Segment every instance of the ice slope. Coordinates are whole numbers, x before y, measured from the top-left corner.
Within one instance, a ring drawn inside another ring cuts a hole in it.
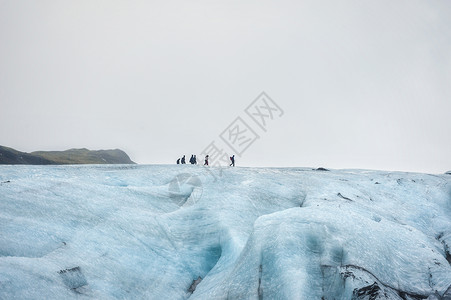
[[[114,165],[92,166],[0,166],[0,299],[285,299],[451,299],[451,175],[439,175],[352,170],[321,171],[303,168],[231,168],[221,169],[187,165],[170,166]]]

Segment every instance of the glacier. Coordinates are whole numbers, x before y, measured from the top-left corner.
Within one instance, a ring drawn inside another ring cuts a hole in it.
[[[0,166],[0,299],[451,299],[451,175],[359,170],[334,170],[303,168],[225,168],[190,165],[86,165],[82,166]]]

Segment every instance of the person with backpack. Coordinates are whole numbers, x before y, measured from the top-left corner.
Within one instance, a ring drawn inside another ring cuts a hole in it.
[[[233,166],[234,168],[235,164],[235,160],[234,155],[230,157],[231,162],[230,166]]]
[[[193,157],[193,164],[197,164],[197,159],[195,154]]]
[[[204,165],[207,165],[208,167],[208,163],[209,155],[206,155]]]
[[[191,155],[190,160],[189,159],[190,164],[194,164],[194,155]]]
[[[180,164],[180,158],[177,159],[177,164]]]
[[[185,160],[185,156],[184,154],[181,160],[181,164],[185,164],[186,163]]]

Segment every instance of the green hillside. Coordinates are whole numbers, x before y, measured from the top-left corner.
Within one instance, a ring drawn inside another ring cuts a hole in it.
[[[125,152],[119,149],[109,150],[89,150],[84,148],[80,149],[71,149],[63,151],[37,151],[29,153],[18,151],[8,147],[0,146],[0,164],[28,164],[32,165],[61,164],[134,164],[134,163]]]

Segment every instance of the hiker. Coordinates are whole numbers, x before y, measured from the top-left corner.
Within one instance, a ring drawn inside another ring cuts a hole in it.
[[[208,163],[209,155],[206,155],[204,165],[207,165],[208,167]]]
[[[193,164],[197,164],[197,159],[195,154],[193,157]]]
[[[191,164],[194,164],[194,155],[191,155],[191,157],[189,161]]]
[[[177,159],[177,164],[180,164],[180,158]]]
[[[181,160],[181,164],[186,164],[185,160],[185,156],[184,154]]]
[[[230,166],[233,166],[234,168],[235,164],[235,160],[234,155],[230,157],[231,162]]]

